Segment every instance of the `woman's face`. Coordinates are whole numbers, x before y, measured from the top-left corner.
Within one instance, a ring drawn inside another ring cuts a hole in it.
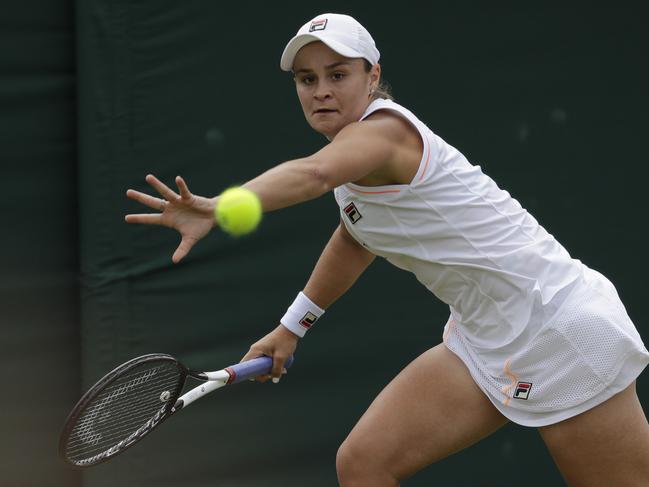
[[[378,83],[380,76],[380,65],[374,65],[370,71],[366,73],[363,58],[347,58],[335,52],[320,41],[307,44],[298,51],[294,61],[293,69],[297,92],[305,117],[313,129],[332,140],[339,131],[348,124],[359,120],[371,101],[370,92]]]

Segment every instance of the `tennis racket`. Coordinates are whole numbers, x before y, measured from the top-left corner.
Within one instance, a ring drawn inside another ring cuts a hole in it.
[[[224,369],[211,372],[198,372],[189,369],[169,354],[148,354],[133,359],[119,366],[98,381],[79,401],[68,416],[59,440],[59,453],[67,462],[76,467],[89,467],[106,461],[121,453],[144,437],[169,417],[193,402],[216,389],[271,372],[272,358],[266,356],[233,365]],[[200,385],[181,395],[188,376],[204,382]],[[286,369],[294,360],[290,356],[285,365]]]

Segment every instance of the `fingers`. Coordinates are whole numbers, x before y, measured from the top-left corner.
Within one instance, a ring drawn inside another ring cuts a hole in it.
[[[278,383],[282,375],[286,374],[288,372],[284,367],[285,362],[287,361],[287,357],[274,356],[273,359],[273,366],[269,374],[265,374],[258,376],[253,379],[249,379],[262,383],[272,379],[272,383]],[[262,353],[258,350],[251,348],[243,357],[240,362],[244,362],[265,355],[270,357],[270,353],[266,354]]]
[[[131,189],[127,190],[126,195],[127,197],[148,207],[159,211],[164,212],[166,206],[168,201],[177,201],[181,197],[161,182],[154,176],[150,174],[144,179],[164,197],[162,199],[142,192]],[[161,224],[161,219],[152,217],[157,217],[160,215],[127,215],[125,220],[130,223]]]
[[[191,193],[188,188],[187,184],[181,176],[177,176],[176,179],[176,183],[179,189],[181,198],[185,200],[187,200],[191,199],[193,195]]]
[[[274,384],[279,383],[282,376],[288,372],[284,366],[284,365],[287,360],[287,357],[273,356],[273,366],[269,374],[264,375],[256,378],[259,382],[265,382],[270,379]]]
[[[281,378],[275,378],[271,375],[269,374],[265,374],[267,375],[262,375],[257,377],[254,379],[250,379],[251,381],[255,381],[263,383],[269,381],[267,380],[272,380],[273,383],[279,383],[280,379]],[[284,369],[283,369],[281,374],[282,376],[286,374],[288,370]]]
[[[154,209],[162,211],[165,203],[165,200],[158,198],[152,196],[135,190],[129,189],[126,194],[128,198],[129,198],[143,204],[148,207]]]
[[[169,201],[174,201],[180,198],[180,196],[159,180],[153,175],[149,174],[145,178],[148,183],[165,199]]]
[[[125,216],[125,221],[128,223],[146,224],[163,225],[162,220],[162,214],[130,214]]]
[[[257,358],[263,356],[264,354],[257,350],[251,348],[242,358],[239,362],[243,362]],[[270,379],[270,375],[261,375],[254,378],[249,379],[250,381],[265,382]]]
[[[285,370],[284,365],[288,357],[279,357],[275,356],[273,359],[273,366],[271,372],[272,380],[274,383],[278,383],[282,375],[282,372]]]

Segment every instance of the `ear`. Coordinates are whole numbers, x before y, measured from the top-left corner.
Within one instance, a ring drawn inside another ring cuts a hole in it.
[[[370,71],[370,81],[372,86],[376,88],[378,85],[381,78],[381,68],[380,64],[376,63],[378,64],[373,65]]]

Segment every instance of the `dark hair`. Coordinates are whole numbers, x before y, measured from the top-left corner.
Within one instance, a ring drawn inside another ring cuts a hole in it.
[[[381,78],[377,87],[374,89],[372,97],[373,100],[379,99],[383,99],[394,100],[392,93],[391,86],[385,81]],[[370,72],[372,65],[368,60],[363,58],[365,70],[366,72]]]

